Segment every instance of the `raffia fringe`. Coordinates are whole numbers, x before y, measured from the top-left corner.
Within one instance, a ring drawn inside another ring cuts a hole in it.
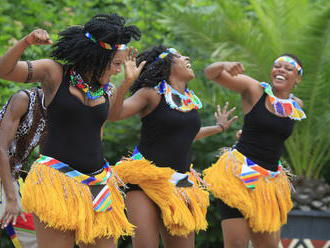
[[[238,209],[248,221],[249,225],[254,232],[274,232],[279,230],[281,226],[287,222],[287,215],[293,206],[291,199],[291,192],[290,183],[287,176],[284,171],[276,178],[266,178],[262,177],[257,181],[255,190],[247,189],[237,176],[240,172],[244,156],[235,150],[225,152],[216,163],[204,171],[204,179],[208,185],[208,189],[213,193],[215,197],[219,198],[228,205]]]
[[[123,197],[116,187],[117,182],[114,176],[108,185],[110,189],[112,202],[112,210],[105,212],[94,212],[92,204],[92,197],[90,192],[88,186],[84,185],[56,170],[35,162],[30,171],[26,179],[23,190],[22,203],[26,211],[34,213],[37,217],[49,227],[64,231],[71,230],[75,231],[76,243],[94,243],[96,238],[111,238],[117,241],[120,236],[129,235],[133,235],[134,230],[134,226],[128,222],[124,212],[125,207]],[[102,176],[102,174],[96,176]]]
[[[192,232],[202,230],[206,230],[207,226],[206,216],[207,208],[209,205],[209,193],[198,186],[197,180],[193,175],[189,173],[189,179],[195,182],[195,186],[188,188],[176,188],[169,180],[175,171],[173,169],[166,167],[157,167],[147,160],[144,159],[140,160],[133,160],[123,161],[118,165],[113,168],[125,183],[136,184],[143,189],[144,193],[158,205],[162,214],[163,223],[171,235],[178,236],[186,236]]]

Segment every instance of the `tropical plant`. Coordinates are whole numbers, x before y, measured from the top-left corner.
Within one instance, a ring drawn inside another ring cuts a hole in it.
[[[218,60],[235,60],[242,61],[245,65],[247,74],[259,80],[267,80],[273,60],[282,53],[290,53],[297,54],[303,62],[305,70],[305,76],[295,92],[304,102],[308,118],[298,124],[291,138],[286,143],[286,158],[296,174],[312,178],[319,178],[323,168],[330,162],[330,133],[327,129],[330,123],[330,115],[328,98],[330,91],[329,73],[330,53],[330,5],[329,1],[295,0],[248,0],[244,1],[240,0],[227,1],[222,0],[204,1],[204,5],[184,7],[178,6],[174,7],[171,12],[163,16],[161,22],[169,26],[177,38],[186,47],[192,48],[195,55],[207,62]],[[205,57],[209,53],[211,58]],[[205,2],[209,3],[205,7]],[[213,92],[209,92],[213,97]]]
[[[55,1],[35,0],[31,1],[27,0],[2,0],[0,7],[0,28],[2,32],[0,36],[0,55],[3,55],[5,51],[19,39],[36,28],[42,28],[47,30],[50,34],[52,39],[56,41],[58,32],[71,25],[82,24],[90,17],[99,13],[111,13],[116,12],[128,18],[128,22],[137,25],[142,31],[142,40],[132,44],[140,50],[154,45],[165,44],[170,44],[181,47],[180,42],[176,41],[166,25],[161,25],[156,21],[160,13],[167,13],[172,1],[168,0],[155,0],[151,1],[139,0],[61,0]],[[118,161],[123,155],[127,155],[138,141],[140,122],[137,117],[116,123],[107,123],[104,129],[104,153],[106,158],[112,163]],[[218,142],[217,137],[212,137],[209,143],[197,142],[194,148],[194,157],[196,165],[208,166],[215,158],[215,152],[218,146]],[[26,87],[32,87],[32,84],[16,84],[2,80],[0,80],[0,107],[4,104],[12,94],[21,88]],[[50,50],[50,46],[32,46],[25,51],[22,59],[32,60],[47,57]],[[213,103],[202,113],[207,118],[206,123],[211,123],[214,121],[212,117],[215,109],[214,103],[219,102],[212,99]],[[0,232],[0,247],[12,247],[11,242],[9,241],[5,231]],[[204,241],[209,239],[209,232],[203,232],[200,236],[196,238],[198,244],[204,244]],[[196,80],[194,84],[201,87],[199,94],[204,94],[208,91],[201,80]],[[118,247],[131,247],[129,237],[124,240],[120,240]],[[187,1],[185,0],[176,0],[174,3],[184,5]],[[114,83],[120,82],[121,78],[112,78]],[[223,139],[229,139],[233,136],[227,133]],[[209,225],[211,226],[218,224],[214,222]]]

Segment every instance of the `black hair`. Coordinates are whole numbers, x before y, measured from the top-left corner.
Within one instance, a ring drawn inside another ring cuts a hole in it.
[[[100,83],[98,81],[109,64],[112,60],[116,51],[103,48],[98,43],[91,40],[85,36],[86,32],[90,33],[94,37],[96,41],[101,41],[109,44],[113,46],[117,44],[128,44],[132,39],[139,40],[141,36],[140,30],[135,25],[125,26],[126,22],[124,18],[116,14],[100,14],[93,17],[83,26],[72,26],[59,33],[60,38],[54,46],[51,55],[54,59],[64,61],[64,63],[74,67],[76,71],[83,75],[89,74],[91,77],[92,86],[96,86]]]
[[[137,64],[139,65],[141,62],[146,61],[146,63],[138,79],[135,81],[130,90],[132,94],[138,90],[143,87],[154,87],[159,84],[162,80],[168,81],[171,71],[171,67],[173,58],[177,55],[170,53],[164,58],[159,58],[159,55],[167,50],[168,48],[164,46],[160,45],[161,46],[156,46],[139,54],[137,58]]]
[[[297,56],[293,54],[287,53],[283,53],[285,54],[280,55],[280,57],[285,56],[291,57],[293,59],[300,65],[303,70],[304,70],[303,65],[301,61],[298,57],[299,56]]]

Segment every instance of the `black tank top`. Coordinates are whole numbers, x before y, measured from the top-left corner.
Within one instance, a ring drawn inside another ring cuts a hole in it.
[[[73,168],[83,173],[91,173],[101,169],[104,163],[104,159],[102,149],[101,132],[101,128],[106,119],[108,114],[109,102],[108,97],[105,97],[105,103],[100,104],[93,107],[85,105],[76,97],[69,92],[69,73],[64,73],[63,80],[54,98],[47,109],[48,125],[47,136],[46,141],[41,153],[54,158],[69,165]]]
[[[161,95],[161,99],[159,105],[149,114],[141,119],[142,123],[140,144],[139,142],[138,148],[141,154],[147,159],[154,162],[158,167],[169,167],[179,172],[183,173],[189,170],[191,162],[191,148],[193,140],[199,131],[201,124],[199,115],[197,110],[192,110],[188,112],[182,112],[171,108],[166,102],[164,95]]]
[[[237,145],[236,144],[236,149],[257,164],[269,170],[276,171],[278,167],[278,162],[283,151],[284,146],[284,142],[292,133],[294,124],[294,120],[287,117],[279,117],[269,111],[265,106],[265,102],[267,94],[265,92],[263,95],[248,114],[245,115],[244,119],[244,123],[241,136]]]

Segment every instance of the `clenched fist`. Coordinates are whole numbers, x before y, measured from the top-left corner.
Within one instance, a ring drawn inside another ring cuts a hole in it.
[[[235,76],[239,75],[237,74],[242,74],[244,71],[245,70],[243,64],[242,64],[239,62],[224,62],[223,65],[223,70],[227,71],[230,75],[234,77]]]
[[[29,45],[48,45],[53,43],[50,39],[50,38],[46,30],[41,29],[37,29],[33,31],[25,37],[23,38],[25,42]]]

